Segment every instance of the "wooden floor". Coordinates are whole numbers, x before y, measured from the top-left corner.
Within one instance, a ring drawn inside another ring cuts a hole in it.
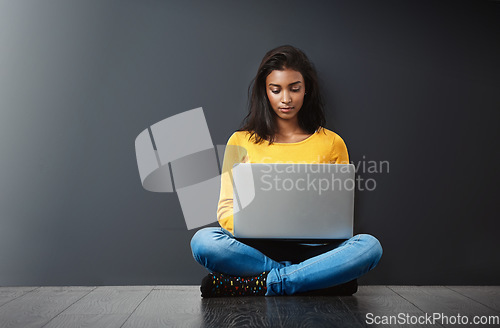
[[[354,296],[308,297],[304,296],[223,298],[201,299],[198,286],[116,286],[109,287],[0,287],[0,327],[135,327],[411,327],[499,327],[500,324],[472,324],[474,315],[483,320],[500,320],[500,286],[419,286],[361,286]],[[397,318],[401,320],[424,320],[435,315],[449,315],[448,324],[441,320],[412,325],[399,323],[388,325],[374,323]],[[458,315],[469,320],[469,324],[459,324],[453,321]]]

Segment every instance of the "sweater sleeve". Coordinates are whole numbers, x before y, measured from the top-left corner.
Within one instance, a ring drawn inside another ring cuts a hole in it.
[[[225,149],[221,177],[221,184],[219,201],[217,211],[217,218],[221,227],[232,233],[233,233],[233,188],[232,169],[234,164],[241,163],[246,154],[245,148],[241,146],[237,133],[233,133],[233,134],[228,141]]]
[[[337,164],[349,164],[349,157],[346,145],[343,139],[337,134],[335,134],[334,137],[332,148],[332,161]]]

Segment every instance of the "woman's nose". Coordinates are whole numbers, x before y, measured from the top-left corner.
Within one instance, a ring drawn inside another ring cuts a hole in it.
[[[282,95],[283,93],[281,101],[283,103],[287,103],[291,102],[291,98],[288,92],[283,92]]]

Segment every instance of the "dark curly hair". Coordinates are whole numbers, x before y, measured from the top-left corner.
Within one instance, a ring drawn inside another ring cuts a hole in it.
[[[305,54],[299,49],[289,45],[284,45],[271,50],[265,55],[260,65],[256,76],[251,82],[248,90],[249,100],[249,112],[242,122],[241,127],[238,131],[247,131],[251,133],[250,138],[255,135],[255,143],[260,143],[267,139],[271,145],[274,141],[277,130],[275,119],[275,113],[272,108],[268,99],[266,91],[266,78],[272,71],[277,70],[291,69],[300,72],[304,79],[306,95],[301,109],[298,114],[298,122],[300,127],[308,133],[312,134],[318,129],[326,124],[323,101],[319,88],[317,74],[315,69]]]

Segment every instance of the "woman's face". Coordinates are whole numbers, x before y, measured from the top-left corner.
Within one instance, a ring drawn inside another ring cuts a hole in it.
[[[303,77],[301,73],[297,71],[285,68],[284,70],[274,70],[266,77],[266,90],[269,101],[278,119],[289,120],[297,119],[297,115],[303,104],[305,92],[305,86]]]

